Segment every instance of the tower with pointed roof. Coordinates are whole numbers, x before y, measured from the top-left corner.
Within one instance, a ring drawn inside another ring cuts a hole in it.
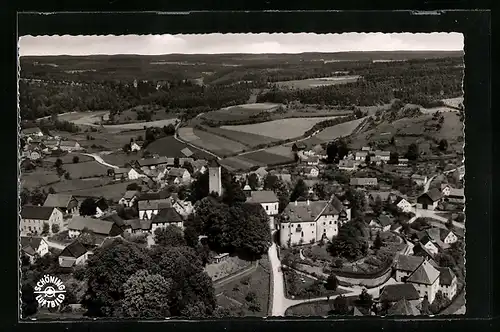
[[[209,181],[209,193],[216,192],[220,197],[222,194],[221,171],[221,167],[219,163],[218,163],[216,159],[212,159],[209,163],[208,165]]]

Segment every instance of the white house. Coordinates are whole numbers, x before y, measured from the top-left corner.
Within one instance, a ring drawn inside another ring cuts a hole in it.
[[[20,239],[21,246],[21,250],[29,259],[31,264],[33,264],[37,257],[42,257],[49,252],[49,247],[47,242],[41,237],[27,237],[21,236]]]
[[[374,153],[375,157],[379,158],[381,161],[386,162],[390,160],[390,151],[386,151],[376,150]]]
[[[435,255],[439,252],[439,248],[435,243],[431,237],[427,234],[426,234],[420,238],[420,246],[424,247],[426,250],[428,252],[434,256]]]
[[[130,145],[131,152],[132,151],[140,151],[141,149],[141,148],[136,142],[132,142]]]
[[[191,180],[191,176],[189,172],[184,168],[171,168],[168,172],[169,183],[170,181],[174,184],[186,184],[190,182]]]
[[[116,223],[105,220],[79,216],[74,216],[69,222],[67,227],[68,229],[68,237],[73,238],[78,237],[85,228],[97,235],[106,236],[104,237],[121,235],[123,231]]]
[[[422,194],[417,198],[417,208],[420,209],[434,210],[437,208],[438,204],[442,197],[442,196],[441,192],[437,189],[433,188],[429,190],[429,191]]]
[[[60,141],[59,144],[59,149],[70,152],[73,151],[80,150],[81,148],[80,144],[78,142],[74,141]]]
[[[170,199],[165,199],[143,200],[138,200],[139,219],[152,219],[154,215],[158,214],[159,210],[173,206]]]
[[[344,160],[340,160],[338,166],[339,170],[349,171],[353,171],[357,169],[356,168],[357,165],[354,160],[342,159]]]
[[[63,226],[63,214],[61,210],[57,208],[53,207],[39,206],[32,206],[24,205],[21,210],[21,220],[20,229],[23,234],[41,234],[43,231],[44,223],[48,224],[49,228],[48,233],[52,235],[52,225],[57,224],[60,230]]]
[[[276,195],[273,191],[247,191],[248,193],[246,202],[251,203],[260,204],[266,212],[269,217],[269,224],[271,229],[275,229],[275,225],[274,220],[278,214],[279,204],[279,200]]]
[[[440,290],[440,271],[433,266],[425,259],[420,266],[414,271],[409,276],[406,280],[406,282],[414,284],[421,297],[427,296],[429,303],[431,303],[434,301],[436,293]]]
[[[457,292],[457,278],[453,271],[448,267],[441,267],[438,269],[440,272],[440,289],[443,295],[447,298],[451,300],[456,294]]]
[[[338,234],[338,229],[340,225],[350,220],[351,216],[351,211],[347,201],[343,203],[333,195],[330,201],[320,201],[290,202],[283,212],[283,217],[279,226],[280,232],[280,246],[285,247],[316,242],[325,238],[330,239]]]
[[[462,203],[462,205],[465,201],[465,198],[464,189],[457,189],[452,187],[448,184],[446,184],[441,186],[441,191],[443,196],[443,200],[446,202],[455,203]]]
[[[89,252],[78,240],[73,242],[65,248],[63,250],[60,254],[58,258],[59,264],[61,267],[65,267],[67,268],[72,267],[76,265],[83,265],[86,263],[89,256]]]
[[[402,197],[398,197],[394,203],[395,203],[398,208],[402,211],[406,213],[412,212],[413,210],[412,204]]]
[[[189,201],[184,201],[179,199],[175,199],[173,205],[172,205],[175,210],[182,216],[184,217],[188,217],[193,211],[194,209],[192,203]]]
[[[408,166],[409,160],[406,158],[399,158],[398,161],[398,166],[404,167]]]
[[[354,156],[354,159],[357,161],[365,161],[366,157],[370,154],[369,153],[368,151],[357,151]]]
[[[141,173],[139,173],[136,169],[132,168],[131,168],[128,173],[128,179],[131,180],[137,180],[137,179],[145,177],[145,175]]]
[[[394,219],[390,216],[386,214],[382,213],[376,218],[372,220],[369,224],[370,227],[381,230],[381,231],[385,232],[389,231],[391,227],[394,222]]]
[[[173,225],[183,229],[183,219],[181,215],[172,207],[168,207],[160,210],[157,214],[155,214],[151,220],[151,231],[154,235],[155,230],[159,228],[165,228],[170,225]]]
[[[137,200],[139,196],[139,192],[138,191],[128,190],[130,191],[126,191],[123,197],[119,200],[119,204],[120,204],[126,207],[132,207]]]
[[[304,167],[302,174],[306,176],[311,178],[315,178],[319,176],[319,169],[316,167],[314,166]]]

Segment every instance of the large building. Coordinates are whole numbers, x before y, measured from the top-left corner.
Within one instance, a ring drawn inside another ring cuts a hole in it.
[[[280,231],[280,246],[286,247],[317,242],[325,238],[330,239],[338,234],[339,226],[351,219],[351,210],[347,201],[343,203],[334,195],[329,201],[310,201],[290,202],[283,212],[283,215],[278,226]]]
[[[61,229],[63,225],[63,214],[61,210],[57,208],[53,207],[41,206],[23,206],[21,212],[21,222],[20,229],[23,234],[42,234],[43,230],[44,224],[48,224],[49,228],[48,233],[50,234],[52,231],[52,226],[55,224],[59,226],[59,229]]]
[[[209,193],[215,192],[216,193],[220,196],[222,195],[222,190],[221,167],[219,163],[214,159],[212,159],[209,164],[208,166],[209,174]]]
[[[249,203],[260,204],[266,212],[269,217],[269,223],[271,230],[275,230],[275,218],[279,212],[279,200],[276,195],[273,191],[245,191],[247,198],[246,202]]]

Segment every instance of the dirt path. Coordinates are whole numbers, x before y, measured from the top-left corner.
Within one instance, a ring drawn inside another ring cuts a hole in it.
[[[82,153],[80,154],[85,155],[94,158],[95,161],[105,166],[110,167],[116,169],[120,168],[119,167],[115,165],[110,164],[104,161],[99,155],[86,153]]]

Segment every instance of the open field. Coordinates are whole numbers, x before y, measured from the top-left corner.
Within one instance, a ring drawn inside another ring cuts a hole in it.
[[[48,170],[48,169],[37,168],[37,169],[31,172],[23,172],[21,175],[21,187],[23,188],[32,189],[38,187],[42,187],[49,184],[59,181],[60,179],[55,170],[55,169]]]
[[[464,99],[463,95],[462,97],[458,97],[454,98],[443,99],[444,104],[451,107],[458,108],[459,104],[463,104],[464,100]]]
[[[238,120],[247,119],[253,115],[260,113],[264,111],[272,111],[276,109],[280,104],[268,103],[254,103],[252,104],[245,104],[228,107],[215,111],[206,113],[201,116],[202,119],[210,120],[215,121],[219,121]]]
[[[74,190],[70,190],[64,193],[70,194],[76,196],[91,196],[98,197],[102,196],[106,198],[117,202],[121,198],[125,192],[128,185],[132,183],[137,183],[137,181],[127,181],[123,182],[117,182],[113,184],[85,189]]]
[[[275,82],[276,86],[296,89],[305,89],[323,86],[326,86],[351,83],[355,82],[361,77],[353,75],[354,76],[339,76],[335,77],[315,78],[308,79],[302,80],[296,80]]]
[[[342,123],[325,129],[319,132],[315,137],[323,142],[327,142],[343,137],[350,135],[357,126],[363,122],[366,118],[362,118],[351,121]]]
[[[226,158],[224,159],[219,161],[220,164],[232,171],[239,170],[247,170],[257,165],[247,160],[245,160],[237,156]]]
[[[105,166],[95,161],[91,161],[87,162],[80,163],[72,164],[74,163],[62,165],[64,169],[70,173],[71,177],[76,179],[81,178],[98,177],[107,175],[107,171],[111,168]]]
[[[143,120],[137,120],[137,115],[138,115],[137,111],[142,111],[151,112],[152,117],[152,121],[162,120],[175,118],[175,114],[167,113],[165,108],[157,105],[149,106],[151,105],[140,105],[133,108],[119,112],[115,117],[116,124],[120,124],[137,123]]]
[[[131,139],[137,140],[141,136],[143,140],[145,136],[145,130],[141,129],[139,130],[132,130],[113,132],[106,129],[95,132],[83,132],[79,133],[57,132],[55,134],[67,139],[77,141],[83,148],[89,148],[93,145],[102,146],[106,149],[111,150],[123,149],[124,144],[130,143]]]
[[[231,130],[220,128],[209,127],[205,127],[208,132],[215,134],[221,137],[229,139],[240,143],[245,145],[249,147],[254,147],[263,144],[269,144],[274,142],[279,141],[278,139],[271,137],[238,131]]]
[[[292,148],[293,142],[289,144],[281,145],[265,149],[266,152],[273,154],[278,155],[289,158],[294,159],[294,151],[293,153]]]
[[[308,130],[316,124],[322,121],[335,118],[336,117],[314,117],[312,118],[293,118],[276,120],[260,123],[246,125],[228,126],[223,126],[220,128],[266,136],[282,140],[298,137]]]
[[[66,121],[74,123],[78,125],[87,125],[92,124],[101,120],[101,117],[105,117],[106,120],[109,113],[109,111],[90,111],[88,112],[74,112],[62,114],[59,115],[58,118],[61,121]]]
[[[178,129],[178,132],[179,138],[186,142],[192,142],[200,139],[194,132],[193,127],[182,127]]]
[[[192,151],[197,158],[208,159],[212,158],[212,156],[202,151],[187,145],[177,140],[172,136],[168,136],[159,139],[149,144],[146,149],[149,152],[157,154],[161,156],[172,157],[185,157],[181,152],[181,150],[187,147]]]
[[[141,156],[140,152],[138,153],[131,152],[130,154],[127,154],[121,151],[117,152],[116,152],[109,154],[105,154],[100,157],[105,161],[105,162],[115,166],[122,167],[126,164],[139,159],[141,158]]]
[[[199,140],[189,142],[194,145],[202,148],[221,156],[227,155],[245,150],[247,147],[241,143],[224,138],[211,133],[195,129],[194,130],[194,134],[199,137]]]
[[[217,301],[219,305],[230,310],[232,316],[256,316],[258,317],[267,316],[269,296],[270,273],[259,264],[256,270],[250,275],[239,280],[236,280],[214,290],[217,297]],[[251,301],[247,301],[249,297],[255,297]],[[248,295],[251,293],[256,295]]]
[[[238,156],[238,158],[245,160],[260,166],[271,165],[282,164],[291,162],[295,161],[293,157],[290,158],[282,155],[274,154],[268,152],[264,150],[261,150]]]
[[[62,180],[59,182],[44,187],[47,191],[51,186],[57,193],[61,192],[65,192],[75,190],[80,190],[89,189],[109,184],[113,180],[110,178],[104,177],[102,178],[75,179],[67,180]]]

